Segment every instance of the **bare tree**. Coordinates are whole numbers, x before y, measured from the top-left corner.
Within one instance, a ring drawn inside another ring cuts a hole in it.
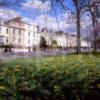
[[[76,20],[77,32],[77,54],[80,53],[81,53],[81,17],[86,10],[85,9],[87,8],[85,8],[87,4],[87,0],[72,0],[72,1],[74,5],[75,9],[74,13],[71,9],[72,8],[68,8],[66,4],[65,6],[61,1],[62,0],[58,0],[60,3],[63,9],[66,9],[64,10],[69,11],[76,16]],[[63,0],[63,1],[64,1],[65,0]]]
[[[84,12],[85,8],[86,3],[87,5],[87,0],[72,0],[74,4],[76,12],[76,18],[77,32],[77,53],[81,53],[81,30],[80,32],[81,28],[81,16]]]
[[[96,52],[97,51],[96,40],[97,35],[98,37],[97,27],[100,17],[100,13],[99,9],[100,5],[100,0],[87,0],[88,2],[87,7],[87,11],[89,11],[91,20],[92,20],[93,32],[93,41],[92,39],[93,43],[93,52]]]
[[[45,50],[46,50],[47,46],[47,44],[46,40],[42,35],[40,38],[40,42],[39,46],[40,44],[40,49]]]
[[[68,7],[68,5],[66,5],[62,2],[66,0],[40,0],[43,2],[50,1],[52,6],[53,11],[54,11],[55,16],[56,16],[56,12],[54,10],[55,10],[54,7],[55,6],[54,3],[59,3],[62,7],[62,8],[68,12],[69,14],[69,12],[75,15],[76,16],[76,20],[77,32],[77,53],[81,53],[81,17],[84,12],[86,12],[86,8],[88,4],[88,1],[95,1],[93,0],[72,0],[72,1],[74,5],[74,9],[75,7],[74,11],[70,8],[72,7]],[[100,1],[100,0],[94,0],[96,1]],[[56,19],[57,21],[57,18]],[[58,24],[58,21],[57,22]]]
[[[96,27],[98,23],[100,16],[100,10],[99,12],[100,8],[100,0],[72,0],[74,4],[74,5],[76,12],[75,10],[76,18],[77,32],[77,53],[81,53],[81,49],[80,44],[81,40],[80,42],[81,33],[80,35],[81,24],[80,26],[81,20],[80,19],[82,14],[84,14],[84,13],[89,11],[91,16],[93,29],[94,30],[93,34],[94,33],[93,45],[95,46],[93,46],[94,50],[92,51],[96,52],[97,47],[96,49],[96,42],[97,32]],[[67,8],[69,7],[66,7],[61,1],[63,0],[58,0],[61,4],[63,9],[65,9],[66,11],[66,9],[70,11],[73,12],[69,9]]]

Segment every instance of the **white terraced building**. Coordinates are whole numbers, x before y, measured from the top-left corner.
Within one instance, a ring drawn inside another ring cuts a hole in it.
[[[54,40],[56,41],[58,46],[63,47],[75,47],[77,44],[76,39],[77,39],[75,35],[74,36],[72,35],[62,33],[62,34],[58,32],[57,34],[53,31],[49,31],[45,28],[41,30],[41,29],[38,28],[40,27],[37,27],[22,21],[21,17],[19,17],[3,22],[0,23],[0,45],[12,45],[14,46],[14,50],[15,52],[19,51],[23,52],[23,51],[25,52],[29,50],[30,48],[31,52],[35,46],[36,47],[38,48],[40,43],[40,37],[42,36],[46,39],[47,45],[51,45],[52,41]],[[85,46],[89,46],[87,44],[87,42],[82,40],[81,43],[81,45]]]
[[[39,30],[38,27],[32,25],[22,21],[21,18],[22,17],[17,17],[19,18],[15,18],[11,20],[6,21],[0,24],[0,45],[11,45],[11,43],[14,47],[15,51],[17,50],[18,52],[18,50],[22,51],[25,50],[23,51],[28,51],[29,47],[31,50],[35,45],[35,47],[39,47],[40,42],[40,38],[41,36],[45,37],[46,41],[47,41],[47,45],[51,45],[51,40],[50,42],[51,38],[51,33],[46,30],[47,29]]]

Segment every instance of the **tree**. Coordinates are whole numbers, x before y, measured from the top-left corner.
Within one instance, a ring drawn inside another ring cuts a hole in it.
[[[72,0],[73,4],[74,4],[75,10],[74,12],[68,7],[62,3],[62,0],[58,0],[56,1],[60,2],[61,5],[63,9],[66,9],[64,10],[69,11],[76,16],[76,20],[77,32],[77,54],[80,53],[81,53],[81,15],[85,12],[85,8],[87,4],[87,0]],[[63,0],[63,1],[64,1],[65,0]]]
[[[92,22],[93,30],[93,52],[96,52],[97,51],[96,40],[97,35],[98,37],[97,26],[99,21],[100,15],[99,6],[100,8],[100,0],[86,0],[88,1],[87,10],[88,11],[89,11]]]
[[[47,45],[47,43],[44,37],[42,35],[40,38],[40,48],[44,50],[46,49]]]
[[[4,52],[6,53],[7,52],[12,52],[13,45],[11,44],[7,45],[0,45],[0,48],[4,48]]]
[[[56,4],[59,3],[63,9],[69,13],[69,12],[75,15],[76,16],[76,20],[77,32],[77,53],[81,53],[81,15],[85,12],[85,8],[88,2],[86,1],[88,0],[71,0],[74,5],[74,9],[75,10],[70,9],[73,8],[73,7],[69,7],[67,4],[66,6],[63,2],[66,0],[40,0],[43,2],[50,1],[52,10],[54,11],[57,22],[58,24],[58,21],[56,15],[57,15],[55,9],[54,10],[55,4],[56,2]],[[68,2],[67,0],[65,1]],[[59,25],[58,26],[59,28]]]
[[[87,1],[85,0],[72,0],[74,4],[76,12],[76,18],[77,32],[77,53],[81,53],[81,33],[80,28],[81,30],[81,23],[80,25],[81,21],[81,16],[84,12],[84,9],[86,8],[84,8],[87,3]]]
[[[57,46],[57,41],[55,40],[53,40],[52,43],[53,48],[56,48]]]
[[[52,44],[56,44],[57,46],[57,42],[58,41],[54,40],[53,39]]]

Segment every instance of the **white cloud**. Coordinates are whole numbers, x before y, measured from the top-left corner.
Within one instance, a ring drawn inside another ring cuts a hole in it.
[[[46,18],[44,14],[43,16],[43,14],[38,16],[34,19],[24,18],[25,21],[30,22],[32,23],[30,24],[38,25],[42,28],[45,27],[49,29],[56,30],[60,30],[58,29],[63,30],[72,34],[76,34],[77,32],[76,25],[76,21],[75,17],[73,21],[73,17],[72,19],[70,15],[69,18],[67,13],[63,13],[62,16],[60,13],[57,17],[58,21],[58,24],[57,21],[54,16],[47,15],[47,16]],[[87,28],[91,23],[89,16],[85,15],[81,18],[81,34],[85,34],[89,31],[86,30],[90,30]],[[58,27],[59,25],[59,29]]]
[[[48,13],[47,18],[44,14],[43,12],[42,15],[36,16],[35,19],[30,18],[26,17],[23,17],[23,21],[25,21],[32,24],[37,25],[38,25],[42,28],[45,27],[49,29],[56,30],[66,30],[70,32],[74,30],[75,28],[73,27],[75,27],[74,23],[73,26],[71,23],[67,23],[68,18],[68,14],[66,13],[61,14],[57,15],[58,23],[57,21],[55,17],[56,16],[50,16]],[[38,9],[44,11],[44,5],[47,10],[48,12],[51,8],[51,6],[49,1],[45,1],[45,3],[44,3],[39,0],[29,0],[25,3],[23,3],[24,9],[25,7],[28,8],[30,9],[28,10],[33,9]],[[8,19],[9,17],[10,19],[18,16],[21,16],[21,14],[13,10],[9,9],[4,9],[4,10],[1,14],[0,12],[0,17]]]
[[[9,9],[0,9],[0,18],[5,19],[11,19],[16,17],[21,16],[20,13],[17,12],[13,10]]]
[[[26,22],[33,25],[33,19],[31,19],[27,17],[22,17],[22,21],[25,22]]]
[[[62,19],[60,14],[57,18],[58,19],[58,23],[55,17],[53,16],[47,15],[46,17],[43,15],[41,15],[32,20],[32,19],[27,18],[23,18],[23,20],[27,22],[31,22],[31,24],[37,25],[41,27],[42,28],[46,27],[46,28],[54,30],[65,30],[70,33],[74,31],[75,31],[76,28],[75,23],[71,24],[73,23],[68,23],[67,21],[68,19],[66,18],[68,18],[66,13],[62,15]]]
[[[28,8],[33,9],[38,9],[42,11],[44,11],[45,8],[45,11],[49,11],[51,9],[51,5],[49,1],[41,2],[43,1],[37,0],[28,0],[27,2],[22,4],[23,9],[30,9]]]
[[[64,29],[65,23],[62,21],[56,22],[58,21],[54,18],[56,17],[52,17],[48,15],[45,19],[45,16],[43,15],[41,15],[37,17],[36,18],[33,22],[35,24],[40,25],[40,27],[46,27],[50,29],[57,30],[59,30],[59,28],[62,29],[63,28]],[[63,23],[64,25],[62,25]]]

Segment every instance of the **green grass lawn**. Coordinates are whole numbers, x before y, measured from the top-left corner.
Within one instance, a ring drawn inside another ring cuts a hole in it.
[[[95,99],[93,100],[98,100],[100,88],[100,56],[99,54],[93,55],[89,55],[81,54],[79,55],[57,56],[53,57],[47,57],[27,58],[22,58],[14,60],[9,62],[3,63],[0,64],[0,93],[1,91],[0,96],[3,97],[16,98],[18,100],[25,97],[23,96],[26,92],[26,97],[29,98],[33,98],[36,100],[82,100],[88,100],[89,97],[95,97]],[[33,96],[34,94],[34,98]]]

